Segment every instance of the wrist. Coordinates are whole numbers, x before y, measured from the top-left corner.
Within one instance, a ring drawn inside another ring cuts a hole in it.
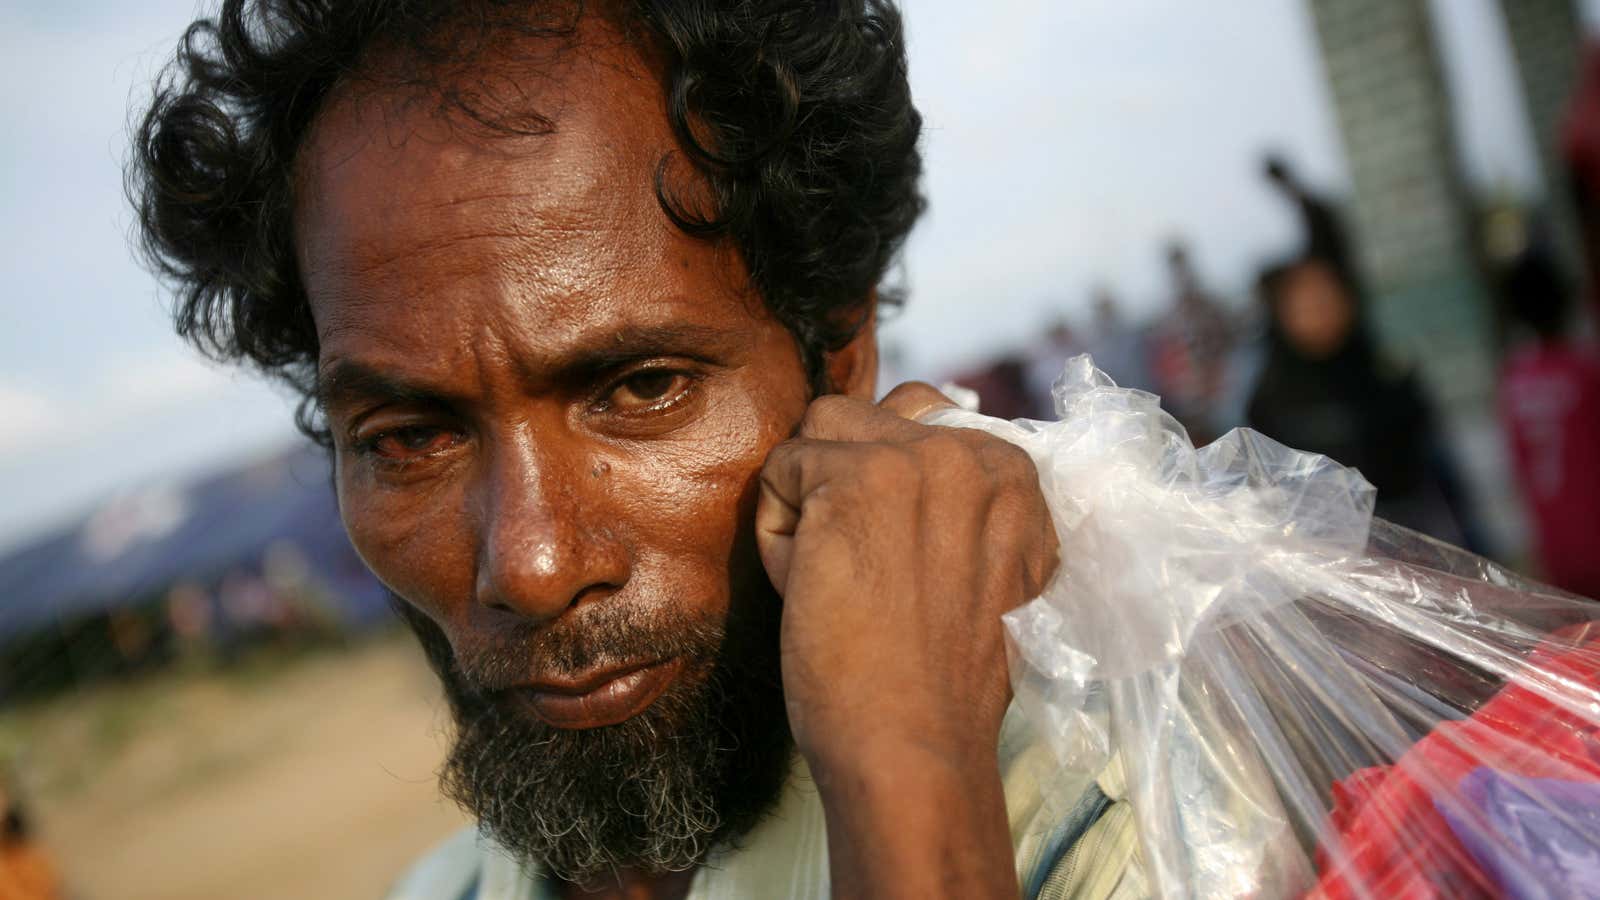
[[[998,784],[998,741],[973,742],[931,741],[917,738],[878,736],[799,748],[819,788],[825,789],[824,782],[874,783],[924,781],[935,783],[994,780]]]
[[[1016,876],[997,753],[994,747],[957,751],[913,741],[864,743],[825,758],[808,755],[826,819],[835,898],[1016,897]]]

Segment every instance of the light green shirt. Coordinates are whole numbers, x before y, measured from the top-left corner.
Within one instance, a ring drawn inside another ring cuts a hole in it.
[[[1000,745],[1001,770],[1019,881],[1026,897],[1048,900],[1139,897],[1146,893],[1137,864],[1133,828],[1115,766],[1096,777],[1062,770],[1041,740],[1037,740],[1014,710],[1006,718]],[[775,810],[743,839],[740,847],[717,851],[694,875],[687,900],[809,900],[830,896],[826,826],[820,796],[805,765],[797,758]],[[459,832],[419,861],[390,894],[389,900],[555,900],[554,886],[537,871],[520,865],[489,839],[470,828]]]

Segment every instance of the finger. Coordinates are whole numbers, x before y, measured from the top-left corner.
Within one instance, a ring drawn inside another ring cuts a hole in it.
[[[792,534],[807,496],[828,480],[831,474],[840,472],[849,466],[848,455],[840,452],[848,443],[803,439],[793,439],[779,444],[770,451],[759,476],[760,496],[757,503],[771,507],[763,514],[758,508],[757,530],[778,534]]]
[[[921,417],[932,410],[958,406],[952,400],[930,385],[916,381],[901,383],[888,393],[879,404],[879,408],[905,419],[920,422]]]
[[[848,457],[840,454],[841,443],[808,440],[791,440],[778,444],[769,454],[760,475],[754,526],[759,553],[770,580],[782,595],[786,588],[795,537],[806,498],[833,474],[849,465]]]
[[[776,492],[762,483],[756,505],[755,530],[758,553],[769,579],[780,596],[785,596],[794,548],[794,535],[799,523],[799,508],[790,505]]]
[[[803,496],[801,462],[797,456],[801,441],[787,441],[777,445],[769,453],[759,477],[759,493],[755,524],[758,533],[792,535],[798,522]]]
[[[890,442],[914,440],[924,433],[923,427],[873,403],[841,395],[825,395],[814,399],[807,408],[796,435],[809,440],[847,442],[886,441]]]

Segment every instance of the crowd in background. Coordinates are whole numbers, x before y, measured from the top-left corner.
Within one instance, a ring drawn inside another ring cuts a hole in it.
[[[1480,517],[1502,512],[1476,505],[1460,468],[1459,454],[1415,365],[1382,347],[1370,320],[1355,242],[1332,202],[1305,186],[1284,159],[1268,156],[1263,165],[1264,184],[1292,206],[1300,226],[1299,245],[1287,257],[1263,267],[1250,298],[1231,304],[1206,290],[1185,241],[1173,241],[1165,250],[1170,288],[1163,313],[1148,324],[1130,323],[1109,288],[1096,289],[1087,326],[1076,328],[1064,317],[1050,325],[1034,344],[949,379],[978,392],[985,412],[1007,418],[1052,418],[1051,386],[1069,357],[1086,351],[1119,385],[1153,391],[1198,445],[1245,425],[1298,449],[1319,453],[1356,468],[1378,489],[1376,515],[1432,537],[1517,564],[1559,587],[1590,598],[1600,596],[1600,362],[1592,341],[1574,336],[1582,319],[1576,273],[1561,272],[1549,242],[1536,236],[1508,258],[1490,264],[1499,344],[1496,407],[1510,469],[1532,534],[1530,550],[1494,546]],[[1574,164],[1600,173],[1600,141],[1573,139]],[[1595,105],[1600,113],[1600,72],[1596,69]],[[1598,224],[1588,242],[1600,248]],[[1600,198],[1600,176],[1590,191]]]
[[[1094,289],[1086,322],[1057,317],[1032,342],[949,379],[978,392],[985,413],[1006,418],[1053,418],[1051,387],[1069,358],[1085,352],[1119,385],[1151,391],[1200,445],[1237,426],[1249,426],[1285,444],[1354,466],[1377,488],[1377,515],[1435,538],[1504,560],[1577,595],[1600,598],[1600,359],[1592,336],[1600,278],[1600,53],[1591,58],[1573,102],[1564,145],[1580,228],[1583,271],[1564,271],[1550,242],[1536,237],[1488,267],[1497,324],[1496,416],[1531,542],[1527,550],[1493,545],[1481,517],[1500,514],[1472,498],[1442,413],[1414,365],[1386,349],[1372,323],[1356,234],[1344,226],[1337,204],[1311,189],[1281,157],[1262,160],[1262,190],[1277,194],[1297,218],[1298,237],[1294,251],[1262,267],[1248,297],[1224,297],[1204,283],[1196,257],[1200,245],[1176,238],[1162,249],[1168,281],[1159,317],[1135,322],[1109,285]],[[298,550],[306,519],[286,519],[282,533],[243,534],[203,572],[123,592],[77,618],[24,634],[0,635],[0,699],[33,698],[93,680],[185,660],[226,665],[264,645],[326,641],[371,624],[385,600],[364,571],[343,579],[324,577],[349,553],[330,506],[317,513],[333,527]],[[0,900],[45,900],[59,896],[58,878],[32,842],[27,811],[0,758]],[[261,511],[261,499],[243,494],[222,520]],[[340,599],[371,594],[359,614],[340,610]],[[316,566],[319,545],[336,564]],[[322,474],[304,481],[324,493]],[[180,534],[174,544],[197,543]]]

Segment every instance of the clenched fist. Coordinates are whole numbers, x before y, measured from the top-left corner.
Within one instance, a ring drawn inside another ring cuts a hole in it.
[[[1056,540],[1034,466],[1023,450],[978,431],[922,425],[914,418],[949,401],[927,385],[907,383],[876,405],[842,396],[822,396],[811,404],[797,436],[773,449],[763,471],[755,526],[763,563],[783,599],[781,658],[784,689],[795,740],[822,786],[834,854],[866,852],[859,846],[841,848],[841,828],[873,843],[873,858],[855,860],[868,871],[843,873],[835,862],[836,897],[853,891],[879,896],[889,885],[875,876],[894,863],[883,831],[907,828],[918,794],[947,789],[958,796],[941,800],[937,828],[955,833],[963,802],[983,835],[979,846],[963,840],[959,852],[970,856],[986,845],[997,856],[1003,841],[1005,876],[1013,879],[995,758],[999,727],[1009,699],[1001,614],[1039,594],[1058,563]],[[991,888],[998,871],[967,872]],[[901,811],[878,823],[879,801]],[[943,844],[947,838],[935,832],[926,839]],[[904,847],[913,856],[933,848]],[[904,888],[900,872],[890,882]]]

